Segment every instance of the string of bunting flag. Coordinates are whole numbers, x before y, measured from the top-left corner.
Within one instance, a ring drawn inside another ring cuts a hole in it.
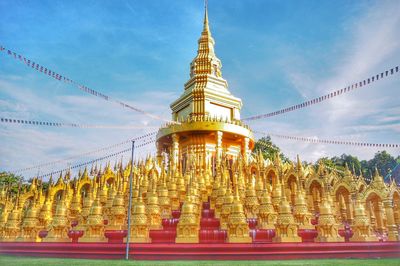
[[[28,167],[20,169],[13,171],[10,172],[15,173],[19,173],[28,171],[34,169],[38,169],[44,167],[52,166],[61,163],[66,163],[74,159],[81,158],[86,156],[91,155],[110,150],[123,145],[130,144],[133,140],[138,141],[144,141],[145,144],[148,140],[148,138],[151,138],[158,132],[154,131],[156,132],[151,132],[135,138],[126,140],[125,141],[114,144],[94,150],[79,154],[75,155],[62,159],[49,162],[43,163]]]
[[[141,109],[113,98],[100,92],[90,88],[75,81],[50,69],[31,60],[24,56],[4,47],[4,46],[0,45],[0,52],[3,52],[29,67],[45,75],[58,81],[61,81],[65,83],[70,84],[76,87],[80,90],[84,92],[92,95],[107,101],[115,103],[124,108],[126,108],[142,114],[154,119],[170,123],[178,124],[178,122],[162,118],[162,117],[147,112]]]
[[[76,164],[72,166],[45,174],[41,175],[38,175],[37,178],[41,178],[48,177],[64,172],[74,169],[82,168],[83,166],[92,165],[99,162],[110,159],[110,158],[127,153],[127,152],[131,152],[132,148],[131,146],[130,148],[126,149],[110,154],[89,161],[83,162],[85,163]],[[156,142],[155,141],[154,139],[151,140],[143,143],[136,146],[135,144],[135,148],[140,148],[152,143]]]
[[[73,123],[57,122],[39,121],[22,119],[0,118],[0,122],[2,123],[6,123],[24,125],[44,126],[61,127],[83,128],[109,129],[137,129],[154,128],[158,128],[155,126],[141,126],[125,125],[127,126],[119,125],[103,125],[81,124]]]
[[[348,145],[361,147],[378,148],[399,148],[400,144],[391,144],[373,143],[359,142],[349,141],[331,140],[321,139],[314,137],[305,137],[293,136],[283,135],[271,133],[260,133],[267,135],[283,139],[301,141],[313,143],[329,144],[344,145]]]
[[[369,78],[363,80],[352,84],[347,87],[333,91],[325,95],[311,99],[302,103],[298,104],[282,109],[272,112],[249,117],[242,119],[242,121],[250,121],[262,119],[271,117],[308,107],[312,105],[318,104],[325,101],[341,95],[352,91],[356,89],[362,88],[380,80],[388,76],[399,72],[399,66],[390,69],[369,77]]]

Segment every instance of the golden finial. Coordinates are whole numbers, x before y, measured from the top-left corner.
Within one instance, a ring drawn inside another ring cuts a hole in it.
[[[207,32],[209,31],[208,15],[208,1],[206,0],[204,2],[205,13],[204,16],[204,26],[203,30]]]
[[[297,161],[297,169],[298,171],[302,171],[303,169],[301,161],[299,156],[298,153],[296,157]]]

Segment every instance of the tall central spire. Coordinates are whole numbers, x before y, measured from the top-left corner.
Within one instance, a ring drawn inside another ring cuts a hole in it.
[[[209,31],[208,18],[208,9],[207,2],[208,4],[207,0],[205,0],[205,9],[204,22],[204,26],[203,31]]]
[[[216,56],[214,50],[215,41],[212,37],[209,25],[208,14],[207,2],[205,2],[205,10],[204,17],[203,30],[200,37],[198,41],[198,48],[197,55],[194,59],[191,64],[191,78],[195,75],[199,75],[206,74],[213,75],[221,78],[221,69],[222,65],[220,60]]]
[[[184,93],[175,101],[171,105],[173,119],[181,121],[189,118],[202,119],[206,117],[211,117],[229,121],[236,120],[240,120],[240,111],[242,104],[240,99],[233,96],[228,89],[228,84],[226,80],[222,78],[221,70],[222,66],[221,60],[216,55],[214,49],[215,42],[212,36],[210,29],[207,2],[205,0],[203,28],[199,39],[197,53],[190,65],[190,78],[185,84]]]

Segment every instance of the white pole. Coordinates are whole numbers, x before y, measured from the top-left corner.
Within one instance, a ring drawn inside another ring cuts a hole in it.
[[[129,183],[129,194],[128,213],[128,220],[127,231],[126,246],[126,250],[125,259],[128,260],[129,258],[129,249],[130,235],[131,219],[132,199],[132,181],[133,177],[134,157],[134,148],[135,142],[133,139],[132,144],[132,150],[131,165]]]

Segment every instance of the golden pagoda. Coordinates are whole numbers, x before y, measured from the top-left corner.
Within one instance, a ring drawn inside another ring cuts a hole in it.
[[[190,64],[190,79],[185,83],[183,94],[171,104],[173,123],[169,123],[160,129],[157,135],[157,151],[160,159],[162,151],[168,153],[170,157],[172,171],[176,171],[181,164],[183,172],[194,165],[196,173],[205,173],[214,166],[219,169],[224,154],[230,158],[237,158],[241,153],[244,161],[248,161],[251,150],[254,146],[254,137],[249,127],[243,124],[240,119],[240,111],[242,107],[242,103],[240,99],[234,96],[229,92],[227,80],[223,79],[221,70],[222,66],[214,51],[214,41],[209,26],[207,8],[204,17],[204,24],[200,39],[198,41],[198,48],[197,55]]]
[[[199,243],[203,214],[214,214],[209,220],[217,223],[215,231],[228,233],[223,241],[231,243],[252,243],[251,231],[262,230],[275,231],[274,242],[302,242],[297,230],[317,230],[318,236],[312,241],[320,243],[346,241],[339,233],[345,226],[355,233],[349,241],[399,241],[400,215],[400,187],[393,182],[387,184],[377,170],[371,183],[347,170],[342,173],[326,168],[322,162],[318,166],[297,164],[281,161],[278,156],[272,160],[265,159],[261,152],[253,151],[254,139],[251,129],[240,121],[241,100],[229,93],[227,81],[222,77],[222,63],[216,56],[206,8],[203,29],[198,44],[197,54],[190,65],[190,76],[180,97],[171,104],[173,122],[160,127],[157,136],[157,157],[129,163],[124,166],[120,163],[112,169],[109,161],[104,168],[96,165],[90,172],[86,170],[74,178],[70,172],[61,174],[56,184],[49,181],[49,189],[38,186],[36,178],[28,190],[21,190],[15,196],[9,187],[2,187],[0,195],[0,242],[37,241],[38,232],[48,231],[42,242],[71,242],[70,233],[84,232],[78,242],[105,242],[107,231],[127,231],[127,217],[132,217],[131,243],[146,243],[154,241],[151,236],[163,234],[165,222],[174,222],[177,234],[172,236],[174,243]],[[133,171],[132,213],[128,213],[129,188],[129,173]]]

